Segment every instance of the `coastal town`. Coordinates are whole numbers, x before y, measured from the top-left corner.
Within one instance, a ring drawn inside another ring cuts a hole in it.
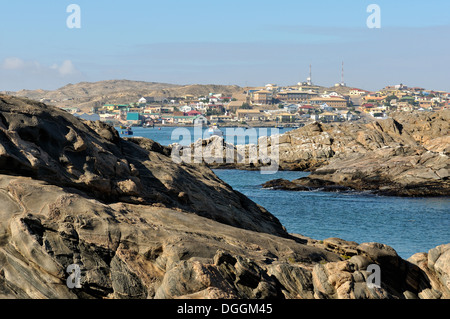
[[[139,99],[122,104],[107,103],[101,106],[91,108],[90,112],[83,112],[77,107],[60,107],[78,117],[88,120],[99,120],[114,125],[139,126],[178,126],[199,124],[204,125],[238,126],[242,125],[261,126],[299,127],[309,122],[316,121],[328,123],[333,122],[354,121],[358,120],[366,122],[371,120],[387,118],[391,112],[410,112],[414,111],[433,112],[450,108],[450,93],[417,87],[409,87],[403,84],[388,86],[378,91],[373,92],[353,87],[347,87],[345,83],[341,82],[330,88],[313,85],[309,77],[306,82],[301,82],[296,85],[284,87],[273,84],[268,84],[263,87],[242,88],[241,92],[232,95],[219,92],[212,92],[207,95],[196,96],[189,94],[181,96],[143,96]]]

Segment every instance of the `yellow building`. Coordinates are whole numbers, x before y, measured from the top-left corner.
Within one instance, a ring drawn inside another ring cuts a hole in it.
[[[264,105],[268,104],[272,104],[272,92],[271,92],[267,90],[260,90],[255,92],[254,93],[253,91],[251,100],[253,104]]]
[[[278,113],[280,114],[276,114],[277,121],[283,123],[287,123],[294,122],[295,120],[295,115],[290,113]]]
[[[111,104],[107,104],[102,107],[108,111],[112,111],[118,108],[116,107],[118,106]]]
[[[232,101],[228,103],[225,107],[226,110],[231,112],[234,113],[245,103],[247,102],[245,101],[239,100],[241,101]]]
[[[297,103],[303,101],[307,101],[307,100],[312,98],[317,97],[317,93],[304,91],[300,90],[291,90],[289,91],[279,92],[277,96],[277,98],[281,101],[288,103]]]
[[[312,105],[321,105],[326,104],[330,107],[340,109],[347,108],[348,103],[346,99],[340,98],[328,98],[316,97],[318,98],[313,98],[308,101]]]
[[[236,115],[238,120],[258,121],[260,120],[261,116],[262,116],[260,111],[259,110],[245,109],[240,109],[236,111]]]

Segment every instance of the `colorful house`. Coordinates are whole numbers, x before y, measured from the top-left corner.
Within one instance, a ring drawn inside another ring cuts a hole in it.
[[[140,114],[136,112],[128,112],[127,115],[126,120],[128,125],[141,125],[142,122]]]

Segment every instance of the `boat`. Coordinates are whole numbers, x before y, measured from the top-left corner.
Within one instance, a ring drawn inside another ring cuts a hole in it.
[[[280,125],[275,127],[278,129],[284,129],[284,126],[282,125]]]
[[[208,132],[209,136],[223,136],[223,132],[219,129],[218,125],[214,123],[214,124],[209,127]]]
[[[118,126],[121,128],[119,129],[125,129],[127,128],[123,125]]]
[[[121,134],[124,135],[133,135],[133,131],[132,131],[131,127],[126,127],[125,129],[121,131]]]

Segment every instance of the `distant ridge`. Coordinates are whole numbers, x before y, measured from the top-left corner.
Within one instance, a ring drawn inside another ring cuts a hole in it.
[[[79,108],[83,111],[89,111],[93,107],[98,107],[108,103],[129,103],[136,102],[143,96],[162,96],[166,97],[181,96],[189,94],[196,96],[201,95],[206,95],[212,92],[217,93],[231,94],[240,92],[242,89],[236,85],[196,84],[180,85],[164,83],[126,80],[110,80],[95,82],[82,82],[75,84],[68,84],[56,90],[27,90],[0,92],[4,94],[27,98],[33,100],[46,102],[48,104],[63,107],[70,107],[75,106]]]

